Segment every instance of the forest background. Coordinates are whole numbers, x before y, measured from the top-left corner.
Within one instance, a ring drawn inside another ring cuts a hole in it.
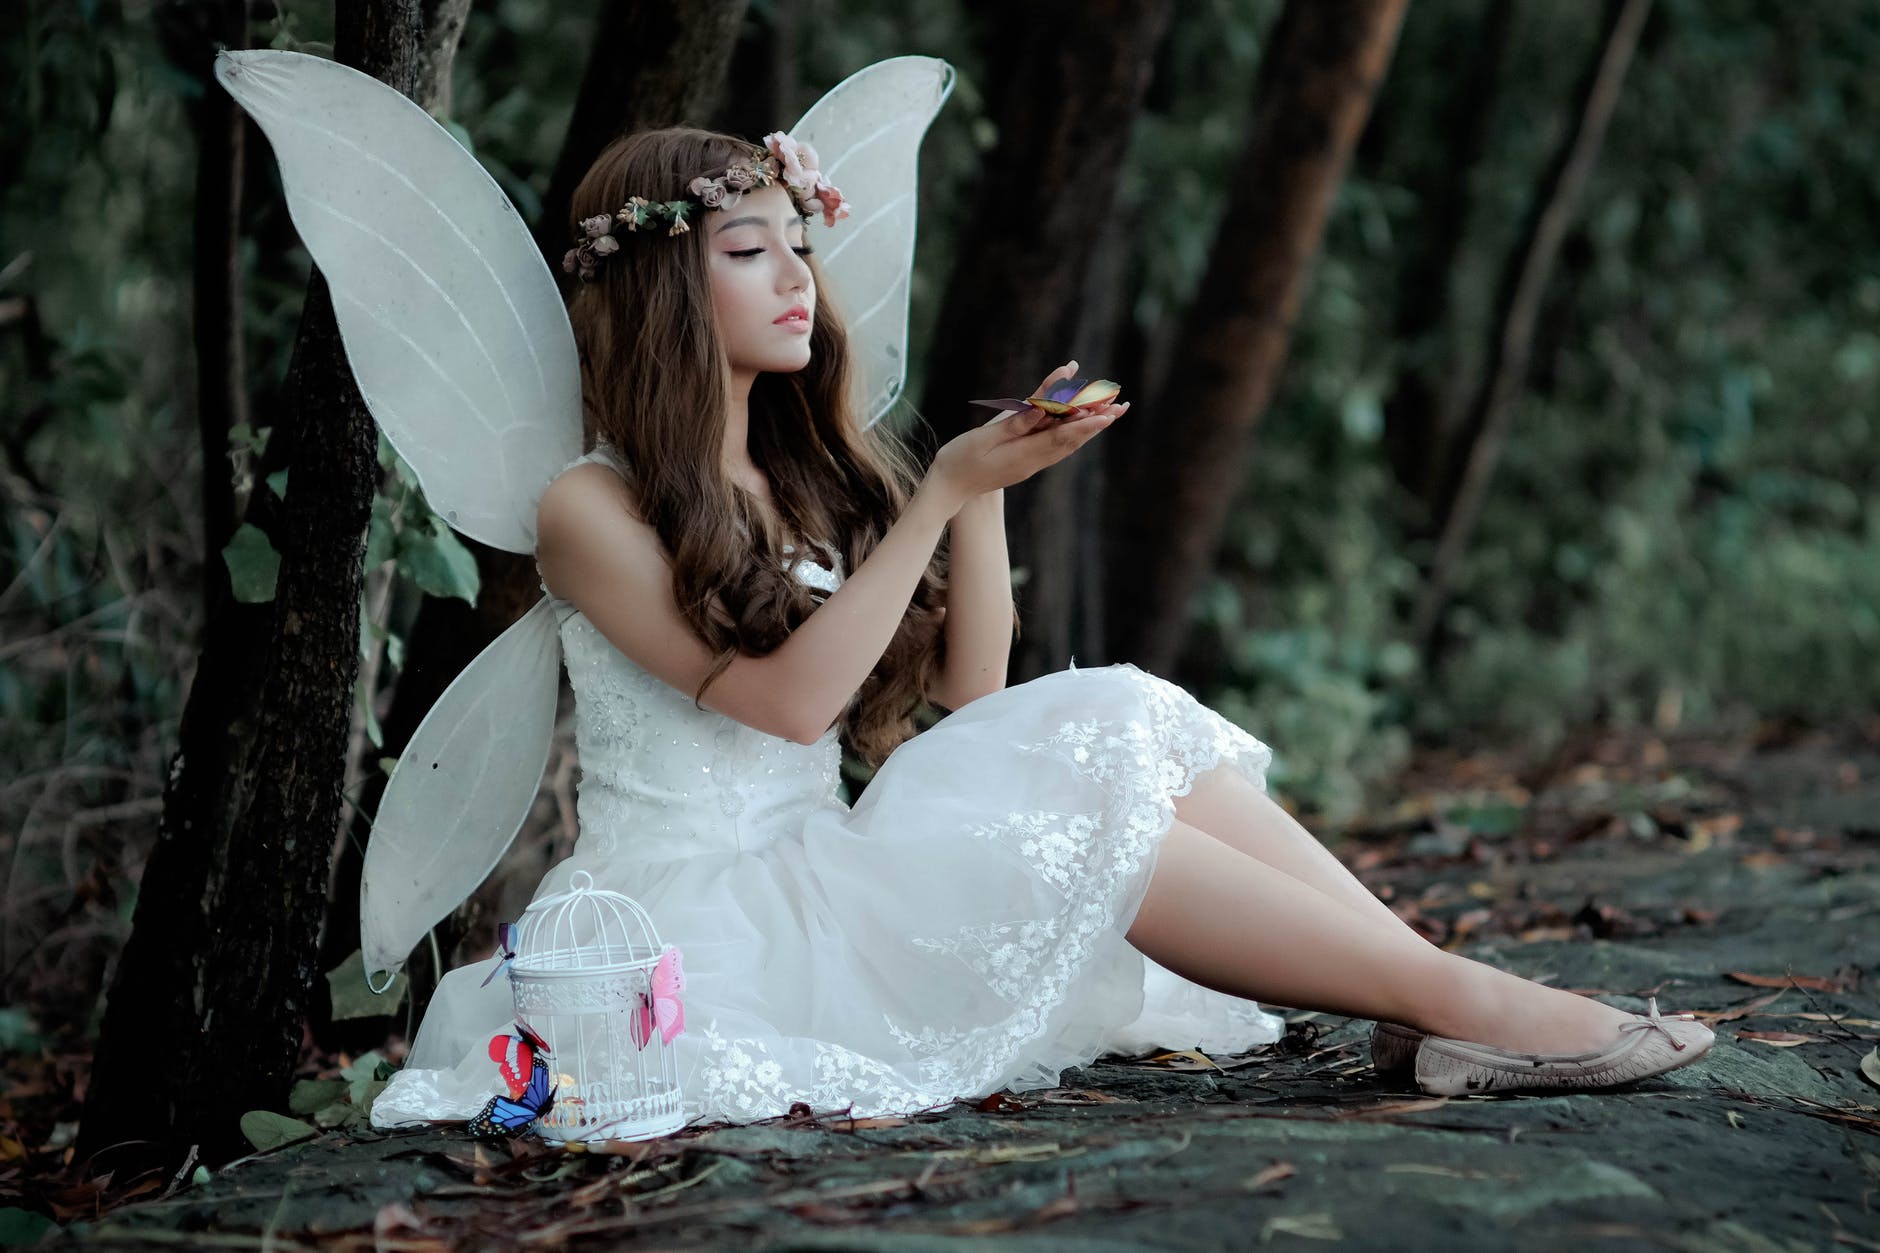
[[[943,55],[961,77],[925,144],[908,397],[892,422],[916,441],[969,420],[954,396],[1009,393],[1068,355],[1126,387],[1131,427],[1009,500],[1023,634],[1012,677],[1128,659],[1170,675],[1278,749],[1273,785],[1327,832],[1382,803],[1415,745],[1516,744],[1541,753],[1589,725],[1739,729],[1870,716],[1880,697],[1880,414],[1880,75],[1880,0],[1771,5],[1751,0],[1449,0],[1320,6],[1370,15],[1344,48],[1279,0],[1037,3],[1012,16],[973,0],[887,5],[851,0],[699,1],[724,24],[721,46],[695,62],[710,122],[753,135],[784,126],[841,77],[887,54]],[[53,1030],[98,1031],[103,985],[130,928],[217,593],[266,610],[279,563],[265,524],[289,489],[268,451],[298,402],[290,373],[310,275],[258,133],[226,198],[236,330],[218,339],[199,317],[214,16],[228,5],[32,0],[0,15],[9,125],[0,137],[0,443],[8,535],[0,557],[1,1044]],[[359,660],[336,860],[357,849],[389,758],[459,652],[521,607],[514,579],[436,524],[394,457],[382,448],[360,599]],[[556,173],[590,60],[624,4],[474,0],[434,107],[558,255]],[[296,0],[248,12],[250,43],[334,55],[333,5]],[[558,751],[512,879],[526,886],[572,833],[568,750]],[[1001,280],[1030,366],[988,359],[962,330]],[[1154,482],[1198,482],[1226,475],[1217,524],[1188,525]],[[1196,326],[1242,334],[1235,373],[1194,354]],[[355,947],[342,868],[323,963]],[[1304,142],[1324,149],[1318,171],[1264,164]],[[224,391],[205,388],[204,353],[218,354]],[[1162,559],[1178,532],[1194,575]],[[1042,231],[1055,266],[1032,274]]]

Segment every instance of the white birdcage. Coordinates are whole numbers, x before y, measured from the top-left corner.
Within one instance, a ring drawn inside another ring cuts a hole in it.
[[[595,888],[587,871],[575,871],[568,890],[537,901],[526,910],[517,927],[510,975],[517,1018],[547,1045],[555,1093],[551,1107],[532,1125],[536,1135],[559,1142],[647,1139],[672,1132],[684,1123],[674,1050],[659,1029],[635,1030],[650,1020],[654,1003],[654,973],[666,951],[647,912],[624,894]]]

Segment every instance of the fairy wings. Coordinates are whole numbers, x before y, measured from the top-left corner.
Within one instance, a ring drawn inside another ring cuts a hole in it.
[[[556,282],[511,202],[477,161],[415,103],[377,80],[334,62],[285,51],[218,53],[216,78],[263,129],[277,157],[291,218],[329,286],[347,357],[365,403],[440,517],[463,535],[511,552],[534,553],[534,509],[549,481],[582,452],[578,362],[573,336]],[[555,620],[544,598],[471,662],[437,701],[398,761],[374,820],[361,885],[361,947],[369,984],[381,991],[426,931],[463,901],[492,870],[520,828],[545,769],[553,729],[561,654]],[[856,369],[857,407],[871,426],[899,398],[904,381],[919,142],[954,85],[952,67],[932,57],[898,57],[866,67],[831,90],[790,131],[825,155],[828,175],[863,209],[819,247],[825,282],[845,311]]]

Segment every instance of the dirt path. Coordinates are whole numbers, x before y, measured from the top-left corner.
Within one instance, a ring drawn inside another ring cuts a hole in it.
[[[405,1248],[564,1246],[943,1249],[1240,1248],[1263,1242],[1385,1248],[1880,1249],[1880,1089],[1861,1077],[1861,1060],[1880,1040],[1880,954],[1880,753],[1816,743],[1752,756],[1692,745],[1664,759],[1650,742],[1611,742],[1530,794],[1482,769],[1470,787],[1433,794],[1345,840],[1340,851],[1430,934],[1516,971],[1643,1009],[1643,996],[1714,1015],[1720,1042],[1703,1063],[1619,1094],[1435,1099],[1378,1080],[1368,1066],[1365,1023],[1297,1014],[1283,1044],[1252,1058],[1102,1064],[1065,1074],[1062,1088],[916,1118],[851,1123],[833,1114],[695,1131],[614,1157],[475,1145],[459,1134],[321,1138],[244,1162],[195,1187],[48,1236],[88,1248]]]

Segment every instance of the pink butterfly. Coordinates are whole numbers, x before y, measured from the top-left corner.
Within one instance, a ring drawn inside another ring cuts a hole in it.
[[[630,1013],[630,1029],[636,1045],[643,1049],[650,1041],[656,1026],[663,1041],[668,1044],[684,1030],[683,1008],[678,995],[685,987],[679,950],[668,945],[652,972],[650,991],[641,994],[641,1004]]]

